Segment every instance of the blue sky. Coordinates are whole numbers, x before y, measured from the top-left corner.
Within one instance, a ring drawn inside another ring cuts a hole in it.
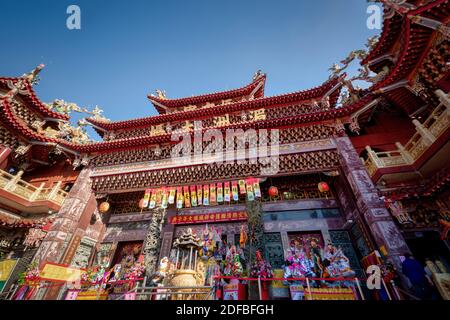
[[[328,78],[330,66],[346,56],[351,50],[363,48],[367,38],[380,32],[366,28],[368,2],[364,0],[283,0],[279,1],[251,0],[178,0],[139,1],[75,0],[1,0],[0,23],[3,34],[0,55],[0,75],[13,76],[28,72],[40,63],[46,64],[36,90],[41,100],[48,102],[58,98],[91,108],[95,105],[102,107],[107,117],[113,120],[122,120],[157,114],[145,96],[159,88],[166,90],[168,97],[175,98],[225,90],[242,86],[250,82],[253,74],[260,68],[267,74],[266,95],[280,94],[304,89],[321,84]],[[66,25],[66,9],[71,3],[81,7],[81,30],[67,30]]]

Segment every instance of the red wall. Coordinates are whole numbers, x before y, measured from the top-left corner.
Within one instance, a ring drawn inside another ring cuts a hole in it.
[[[365,126],[365,132],[359,136],[350,138],[358,153],[361,153],[365,148],[367,146],[385,151],[391,151],[397,149],[394,143],[399,142],[405,145],[416,132],[411,120],[409,117],[390,114],[381,114],[375,116],[375,124],[370,126]]]
[[[50,187],[59,181],[62,181],[64,185],[68,183],[74,183],[77,177],[78,177],[79,171],[74,171],[72,166],[67,160],[49,167],[38,168],[29,173],[23,174],[23,180],[27,181],[33,185],[38,186],[42,183],[45,183],[45,187]]]

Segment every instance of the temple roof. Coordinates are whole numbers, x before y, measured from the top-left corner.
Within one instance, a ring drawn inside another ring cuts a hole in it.
[[[254,77],[252,82],[246,86],[240,88],[219,92],[183,98],[173,99],[166,98],[162,92],[158,90],[160,92],[159,97],[152,95],[148,95],[148,99],[152,102],[159,113],[164,113],[168,110],[181,107],[192,105],[223,100],[240,98],[252,96],[253,99],[262,98],[264,94],[266,75],[259,71]]]
[[[160,115],[130,120],[113,122],[104,122],[89,118],[86,120],[97,127],[107,131],[132,129],[145,126],[161,124],[172,121],[180,121],[200,119],[199,118],[216,116],[242,110],[264,108],[273,106],[282,105],[289,103],[315,100],[319,100],[336,86],[339,84],[340,78],[333,78],[320,86],[307,90],[290,93],[269,97],[263,97],[256,99],[207,108],[203,108],[187,111],[183,111]],[[330,97],[330,104],[334,107],[339,96],[333,93]]]
[[[38,113],[45,118],[49,118],[59,120],[69,120],[69,117],[67,115],[54,111],[49,108],[43,103],[40,100],[37,96],[33,88],[32,82],[33,82],[44,65],[39,65],[36,69],[29,73],[19,77],[0,77],[0,89],[8,91],[12,90],[15,87],[22,87],[17,93],[20,98],[32,108],[32,110]]]
[[[412,92],[408,86],[432,47],[438,31],[414,22],[412,17],[423,16],[447,23],[449,15],[448,0],[435,0],[408,11],[407,17],[398,13],[391,19],[385,19],[383,33],[379,42],[368,55],[366,60],[372,60],[384,54],[395,45],[395,58],[391,67],[385,75],[373,84],[369,89],[361,91],[360,100],[337,108],[336,105],[345,75],[333,77],[318,87],[306,90],[269,97],[264,97],[265,75],[258,73],[253,82],[243,88],[193,97],[178,99],[167,99],[160,97],[148,97],[160,108],[172,109],[169,113],[129,120],[112,122],[91,118],[87,119],[101,135],[110,131],[128,131],[160,124],[210,118],[243,111],[284,107],[321,100],[325,96],[330,98],[330,110],[315,110],[309,113],[292,115],[282,118],[267,119],[248,123],[231,124],[216,128],[222,130],[230,128],[270,128],[286,126],[297,126],[316,122],[334,120],[349,116],[366,106],[381,95],[403,108],[409,115],[424,104],[421,98]],[[8,96],[0,97],[1,107],[0,120],[4,126],[14,131],[25,140],[43,145],[59,146],[77,154],[84,154],[140,147],[170,142],[171,134],[154,135],[144,134],[142,136],[122,138],[110,141],[96,142],[82,144],[70,142],[66,140],[47,136],[35,130],[12,111]],[[0,88],[6,89],[16,86],[21,82],[23,86],[15,95],[21,98],[30,109],[48,118],[66,120],[68,116],[51,110],[37,98],[32,88],[32,81],[26,75],[16,78],[0,78]],[[180,111],[173,109],[214,101],[226,100],[241,97],[246,98],[239,101],[230,101],[224,104]]]
[[[409,114],[414,112],[425,104],[420,98],[407,87],[413,81],[412,77],[419,65],[423,62],[433,43],[435,31],[431,28],[415,23],[411,17],[420,16],[429,17],[448,24],[450,12],[448,5],[449,0],[437,0],[407,11],[408,13],[408,18],[397,13],[391,18],[384,21],[385,28],[378,44],[374,49],[362,63],[370,61],[386,53],[394,45],[398,46],[395,55],[395,64],[391,66],[389,73],[384,79],[374,84],[369,90],[377,94],[383,94],[389,100],[402,108]]]

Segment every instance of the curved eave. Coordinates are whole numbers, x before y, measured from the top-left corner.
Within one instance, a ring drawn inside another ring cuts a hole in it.
[[[356,103],[349,106],[337,109],[333,109],[328,111],[305,114],[285,118],[265,120],[256,122],[250,122],[242,124],[235,124],[218,128],[224,132],[228,129],[241,129],[246,130],[251,128],[256,129],[267,129],[285,127],[289,127],[308,124],[319,123],[323,121],[332,120],[345,117],[350,115],[371,102],[376,96],[369,94]],[[119,150],[165,143],[171,143],[171,134],[156,136],[146,136],[122,139],[117,140],[84,145],[75,145],[64,142],[60,143],[81,153],[109,152]]]
[[[69,116],[56,112],[49,109],[40,101],[35,92],[31,84],[28,80],[25,80],[26,90],[28,91],[28,95],[20,95],[21,99],[28,105],[32,107],[34,111],[38,112],[42,117],[46,118],[50,118],[60,120],[69,121]],[[21,78],[11,78],[1,77],[0,82],[4,83],[5,87],[7,81],[11,81],[15,84]],[[20,80],[24,80],[23,78]]]
[[[383,93],[383,89],[387,87],[403,80],[408,80],[426,56],[430,48],[432,39],[432,35],[435,31],[431,29],[412,23],[410,19],[405,19],[403,30],[400,40],[403,42],[401,47],[397,62],[391,70],[390,74],[383,80],[373,85],[369,90],[373,92]],[[409,15],[417,15],[425,13],[433,15],[442,16],[439,13],[441,9],[440,6],[449,1],[447,0],[439,0],[409,12]],[[393,95],[403,88],[399,88],[394,90],[385,92],[386,96],[394,101],[399,99],[394,99]],[[415,107],[402,103],[400,106],[408,113],[414,111]]]
[[[32,130],[27,126],[19,119],[15,116],[10,107],[10,105],[7,99],[3,99],[2,102],[3,108],[1,108],[0,117],[1,120],[11,131],[16,132],[27,140],[30,141],[37,141],[47,143],[58,143],[58,140],[45,137]]]
[[[367,65],[368,63],[371,68],[370,62],[388,53],[393,46],[401,31],[402,25],[402,17],[396,13],[393,18],[389,19],[385,19],[383,23],[383,30],[380,37],[379,41],[375,47],[370,51],[368,55],[365,59],[361,61],[361,65]]]
[[[166,114],[131,120],[105,123],[91,119],[86,119],[92,124],[101,129],[108,131],[128,129],[153,125],[174,121],[180,121],[197,119],[209,116],[236,112],[247,109],[263,108],[287,103],[307,101],[320,98],[326,94],[326,93],[339,83],[340,78],[333,78],[320,86],[309,90],[270,97],[265,97],[257,99],[220,106],[202,109]],[[329,98],[332,105],[336,103],[337,97],[333,96]]]
[[[255,98],[259,98],[263,97],[264,93],[264,89],[266,78],[266,76],[264,75],[246,86],[241,88],[225,91],[196,96],[177,99],[163,99],[149,95],[148,98],[154,105],[158,112],[162,113],[165,109],[160,106],[161,105],[168,108],[168,109],[181,107],[190,105],[194,105],[209,102],[230,99],[236,98],[248,95],[259,85],[262,84],[260,88],[255,92]]]

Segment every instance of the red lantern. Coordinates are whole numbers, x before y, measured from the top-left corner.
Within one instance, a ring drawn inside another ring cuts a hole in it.
[[[278,188],[273,186],[269,188],[268,192],[270,197],[273,197],[271,198],[278,196],[279,192],[278,193]]]
[[[329,185],[325,182],[321,182],[318,184],[318,188],[321,193],[326,193],[330,191],[330,189]]]
[[[110,208],[110,204],[106,201],[104,202],[102,202],[99,206],[99,212],[103,214],[104,213],[108,212]]]
[[[139,202],[139,208],[142,209],[146,207],[144,204],[145,200],[143,197]]]

